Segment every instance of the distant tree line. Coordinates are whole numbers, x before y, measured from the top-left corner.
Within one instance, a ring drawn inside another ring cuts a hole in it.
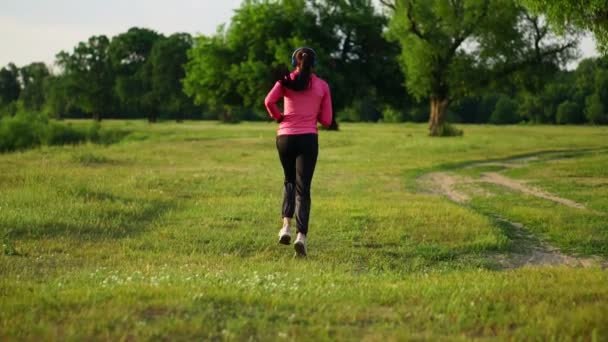
[[[148,29],[133,28],[110,39],[105,36],[93,36],[85,42],[81,42],[70,52],[62,51],[57,54],[55,63],[60,71],[53,73],[44,63],[33,63],[19,69],[13,63],[0,70],[0,105],[4,106],[4,111],[14,112],[20,109],[27,111],[43,111],[56,118],[91,117],[97,120],[104,118],[132,118],[145,117],[154,123],[161,115],[178,120],[202,111],[182,91],[181,80],[185,77],[183,65],[187,62],[187,52],[192,46],[192,38],[189,34],[179,33],[167,37]]]
[[[290,58],[293,48],[306,45],[316,48],[319,59],[316,73],[330,82],[337,119],[343,121],[430,122],[431,135],[441,135],[445,122],[509,124],[515,123],[608,124],[608,57],[584,60],[576,70],[568,71],[563,67],[579,55],[577,46],[582,30],[588,27],[575,21],[549,26],[560,21],[559,8],[550,8],[542,1],[522,1],[532,12],[515,0],[427,0],[383,0],[380,11],[370,0],[247,0],[235,12],[229,25],[219,27],[215,34],[195,37],[182,33],[166,36],[149,29],[135,27],[114,37],[94,36],[76,45],[72,51],[62,51],[56,55],[55,67],[50,69],[44,63],[35,63],[19,68],[12,63],[0,69],[0,114],[13,115],[20,111],[44,112],[55,118],[147,118],[151,123],[161,119],[217,119],[228,122],[243,120],[268,120],[262,100],[275,81],[291,68]],[[605,10],[594,9],[596,21],[588,25],[601,37]],[[551,20],[545,20],[543,8]]]

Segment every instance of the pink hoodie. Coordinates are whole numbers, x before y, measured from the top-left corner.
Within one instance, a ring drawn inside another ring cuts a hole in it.
[[[284,87],[279,80],[265,98],[265,105],[271,117],[276,120],[283,119],[279,126],[278,135],[288,135],[307,134],[311,133],[318,134],[317,121],[326,127],[332,124],[332,109],[331,96],[328,84],[314,74],[311,75],[311,85],[309,89],[302,91],[294,91]],[[284,98],[284,113],[282,115],[276,103],[282,98]],[[297,71],[290,74],[293,80],[297,74]]]

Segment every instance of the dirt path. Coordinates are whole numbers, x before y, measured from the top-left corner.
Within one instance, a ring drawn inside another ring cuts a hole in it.
[[[474,185],[481,183],[485,183],[497,185],[519,192],[536,197],[548,200],[573,208],[586,210],[585,206],[572,200],[560,197],[556,195],[535,187],[527,185],[526,182],[512,179],[495,172],[490,172],[482,173],[481,178],[475,179],[468,177],[460,176],[450,172],[432,172],[421,177],[417,180],[424,188],[433,193],[443,195],[456,202],[461,203],[465,203],[469,201],[470,197],[463,189],[465,185],[469,185],[467,191],[488,196],[493,194]],[[476,164],[479,166],[493,165],[493,163],[488,164]]]
[[[512,179],[497,173],[484,173],[480,181],[503,186],[512,190],[518,191],[526,194],[545,199],[570,207],[580,209],[586,209],[585,206],[572,200],[560,197],[537,188],[532,187],[527,185],[523,182]]]
[[[432,193],[444,196],[459,204],[467,204],[471,199],[471,195],[480,196],[491,196],[495,195],[477,185],[483,183],[496,185],[513,191],[555,202],[565,206],[582,210],[588,210],[585,206],[572,200],[564,198],[527,184],[523,181],[512,179],[496,172],[488,172],[482,173],[479,179],[463,176],[450,172],[432,172],[418,178],[419,185],[424,189]],[[513,249],[509,254],[497,254],[492,256],[503,268],[516,268],[531,265],[565,265],[575,267],[586,267],[599,266],[603,268],[608,268],[608,262],[598,257],[579,257],[563,254],[556,248],[534,236],[520,223],[512,222],[500,217],[493,218],[505,226],[512,233]],[[470,164],[464,168],[494,166],[498,166],[508,169],[522,167],[539,159],[534,156],[521,158],[515,158],[499,161]]]

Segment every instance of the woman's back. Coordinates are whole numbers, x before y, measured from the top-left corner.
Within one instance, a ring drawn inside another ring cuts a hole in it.
[[[283,86],[280,81],[276,83],[274,87],[266,98],[265,104],[271,114],[273,110],[273,103],[276,108],[276,103],[282,96],[284,99],[284,108],[283,119],[279,127],[278,135],[291,135],[300,134],[317,133],[317,121],[326,126],[331,124],[332,109],[331,106],[331,97],[328,84],[323,80],[312,73],[309,88],[301,91],[292,90]],[[293,80],[297,75],[297,72],[293,72],[290,76]]]

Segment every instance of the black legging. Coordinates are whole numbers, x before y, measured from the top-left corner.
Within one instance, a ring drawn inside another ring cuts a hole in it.
[[[317,134],[303,134],[299,135],[283,135],[277,136],[277,147],[284,172],[285,177],[284,184],[284,194],[282,210],[282,217],[293,218],[295,212],[297,231],[305,235],[308,233],[308,227],[311,201],[310,194],[310,189],[318,154],[318,138]]]

